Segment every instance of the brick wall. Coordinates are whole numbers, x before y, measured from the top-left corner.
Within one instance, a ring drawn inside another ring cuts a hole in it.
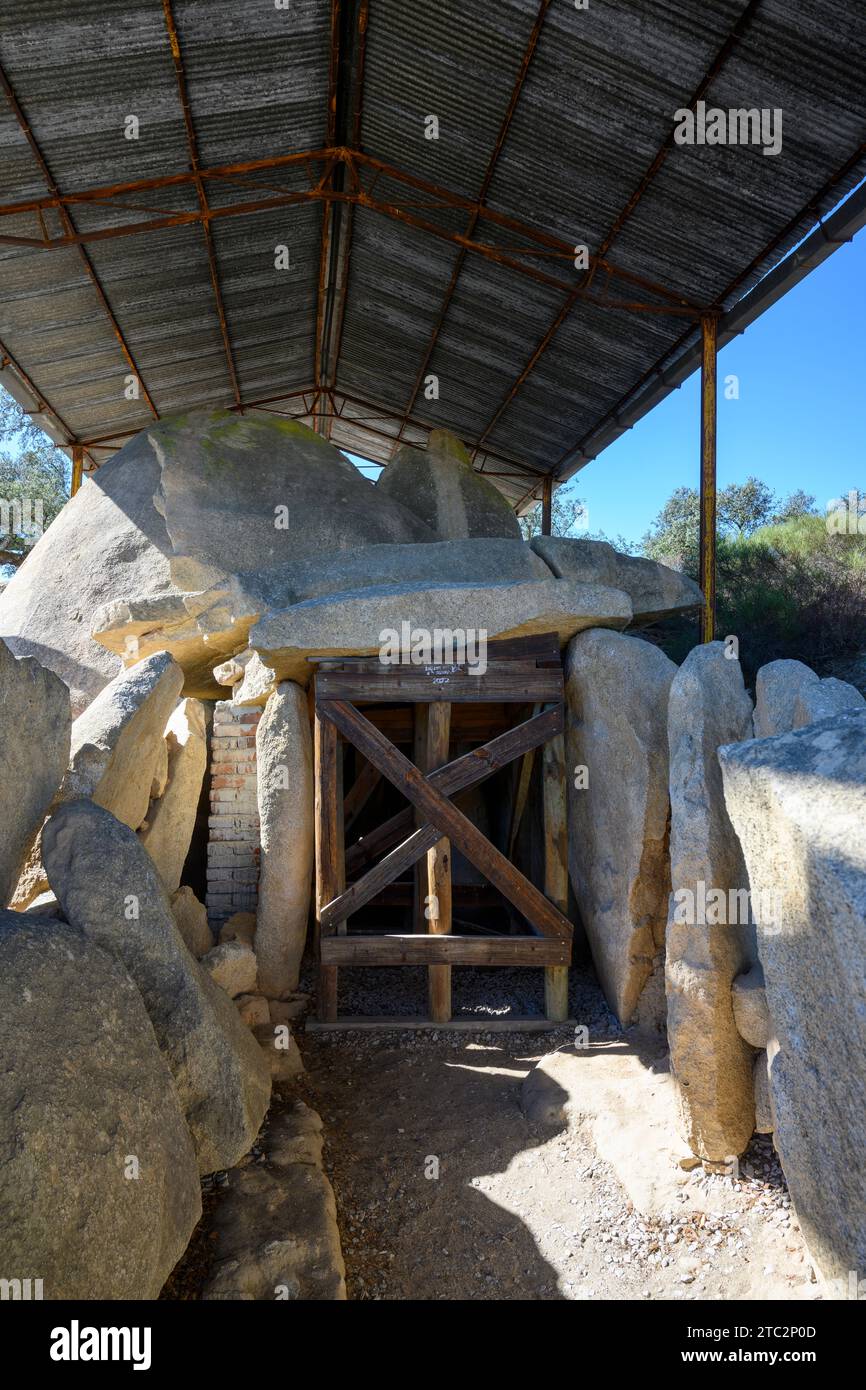
[[[220,923],[237,911],[256,909],[260,846],[257,802],[255,737],[261,710],[237,708],[227,701],[216,703],[212,733],[210,803],[206,906],[212,922]]]

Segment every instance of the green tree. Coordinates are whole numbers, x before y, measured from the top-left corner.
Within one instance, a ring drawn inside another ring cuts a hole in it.
[[[779,524],[804,516],[817,514],[815,497],[800,489],[790,494],[778,507],[771,519],[771,524]]]
[[[742,484],[730,484],[719,493],[717,503],[718,523],[722,529],[729,529],[740,537],[747,536],[769,521],[772,516],[775,498],[772,490],[757,478],[751,476]]]
[[[584,500],[562,489],[555,492],[552,501],[551,534],[555,536],[574,536],[584,533],[588,510]],[[523,538],[528,541],[541,532],[542,508],[540,502],[532,511],[519,518]]]
[[[20,564],[27,552],[65,504],[69,494],[69,460],[31,420],[9,394],[0,387],[0,446],[7,445],[0,453],[0,566],[9,574],[8,567]]]
[[[675,489],[643,539],[642,546],[644,554],[651,558],[691,573],[697,573],[700,514],[700,503],[698,490],[682,486]]]

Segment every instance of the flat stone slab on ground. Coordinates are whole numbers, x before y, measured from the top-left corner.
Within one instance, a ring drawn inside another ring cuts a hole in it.
[[[299,1300],[338,1301],[346,1299],[344,1268],[333,1192],[322,1166],[321,1119],[304,1102],[296,1101],[289,1110],[269,1118],[262,1144],[266,1164],[251,1163],[229,1173],[229,1191],[218,1207],[214,1223],[216,1265],[202,1296],[206,1300],[289,1301]]]

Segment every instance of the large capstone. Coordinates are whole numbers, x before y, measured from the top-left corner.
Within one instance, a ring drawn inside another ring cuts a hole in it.
[[[721,748],[720,755],[727,809],[743,848],[756,909],[758,950],[764,973],[768,1010],[776,1035],[768,1047],[775,1139],[802,1231],[820,1272],[847,1296],[849,1272],[866,1270],[866,1108],[863,1104],[866,1033],[866,710],[836,716],[786,735]]]
[[[202,1211],[194,1147],[175,1088],[138,989],[119,960],[75,928],[55,920],[0,911],[0,1220],[4,1279],[41,1279],[44,1299],[154,1299],[185,1248]]]
[[[176,926],[169,901],[153,863],[133,831],[96,804],[85,800],[64,803],[49,820],[43,833],[43,856],[49,880],[68,922],[80,928],[89,940],[118,955],[139,989],[174,1081],[194,1142],[201,1173],[232,1167],[248,1150],[262,1121],[270,1097],[270,1080],[258,1046],[243,1025],[231,1000],[193,959]]]
[[[467,537],[520,537],[520,527],[516,515],[503,495],[473,467],[469,452],[457,438],[445,430],[434,430],[430,433],[425,451],[404,444],[399,447],[393,459],[381,472],[375,486],[378,494],[411,510],[438,540],[454,540]]]
[[[200,412],[163,421],[151,430],[154,449],[162,465],[156,504],[163,515],[173,551],[172,573],[176,583],[188,592],[202,590],[235,569],[234,559],[253,560],[257,569],[276,569],[331,551],[376,544],[432,540],[437,538],[408,508],[378,492],[339,450],[305,425],[271,416]]]
[[[0,848],[0,908],[8,903],[66,769],[70,744],[70,716],[69,693],[62,680],[31,657],[16,660],[4,642],[0,641]]]
[[[667,1027],[673,1071],[679,1086],[686,1136],[695,1155],[717,1162],[742,1153],[751,1138],[756,1117],[752,1082],[753,1052],[737,1028],[732,1001],[732,981],[754,958],[747,875],[740,846],[725,809],[718,747],[752,737],[752,709],[738,661],[727,656],[723,642],[694,647],[674,676],[670,690],[668,718],[671,815],[670,850],[672,898],[666,937]]]
[[[661,1026],[664,1017],[663,958],[670,880],[668,853],[669,804],[667,726],[668,693],[677,667],[660,649],[639,638],[599,629],[578,634],[569,645],[565,667],[567,758],[569,793],[569,870],[577,904],[604,992],[611,1008],[624,1026],[636,1020],[650,1028]]]
[[[332,550],[351,550],[371,544],[429,541],[437,538],[412,512],[375,489],[339,451],[303,425],[271,416],[202,411],[163,419],[141,432],[87,480],[43,535],[0,596],[0,632],[16,655],[33,655],[59,675],[71,689],[75,717],[121,668],[120,654],[92,638],[93,615],[108,604],[131,602],[135,614],[176,614],[184,596],[199,593],[240,569],[282,568]],[[122,652],[129,660],[148,653],[131,646]],[[213,689],[187,688],[187,695],[213,695]]]
[[[617,551],[608,542],[583,538],[536,536],[531,542],[532,547],[557,576],[583,582],[608,585],[624,590],[631,599],[635,623],[645,623],[696,610],[703,604],[703,596],[698,586],[685,574],[645,557],[627,555]]]
[[[631,619],[631,605],[624,592],[601,586],[551,578],[520,583],[462,584],[396,584],[352,591],[300,603],[282,612],[269,614],[250,631],[250,645],[278,680],[290,680],[307,685],[312,672],[309,656],[374,655],[386,648],[393,651],[411,632],[457,634],[484,635],[484,641],[555,632],[563,644],[575,633],[591,627],[623,628]],[[446,663],[460,658],[445,656]]]
[[[449,583],[481,584],[550,579],[550,569],[523,540],[491,538],[415,544],[378,544],[316,554],[313,559],[293,557],[284,567],[247,570],[224,576],[204,592],[164,598],[127,598],[102,605],[93,616],[93,637],[128,664],[161,649],[169,650],[184,670],[186,692],[211,697],[219,693],[213,668],[243,652],[252,625],[270,611],[280,611],[305,600],[390,585],[416,583],[419,587]]]

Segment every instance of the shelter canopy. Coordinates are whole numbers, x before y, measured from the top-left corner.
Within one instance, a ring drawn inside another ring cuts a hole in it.
[[[699,339],[701,314],[724,315],[866,175],[866,10],[859,0],[592,1],[584,11],[563,0],[463,0],[449,5],[394,0],[259,0],[5,0],[0,48],[5,99],[0,110],[0,378],[62,444],[84,443],[86,467],[96,465],[156,417],[201,406],[273,410],[312,422],[340,447],[386,464],[400,439],[423,444],[429,427],[450,427],[475,449],[475,462],[518,507],[536,496],[545,474],[562,481],[638,417],[649,384],[670,382]],[[783,148],[773,156],[757,144],[677,144],[673,137],[678,109],[780,109]]]

